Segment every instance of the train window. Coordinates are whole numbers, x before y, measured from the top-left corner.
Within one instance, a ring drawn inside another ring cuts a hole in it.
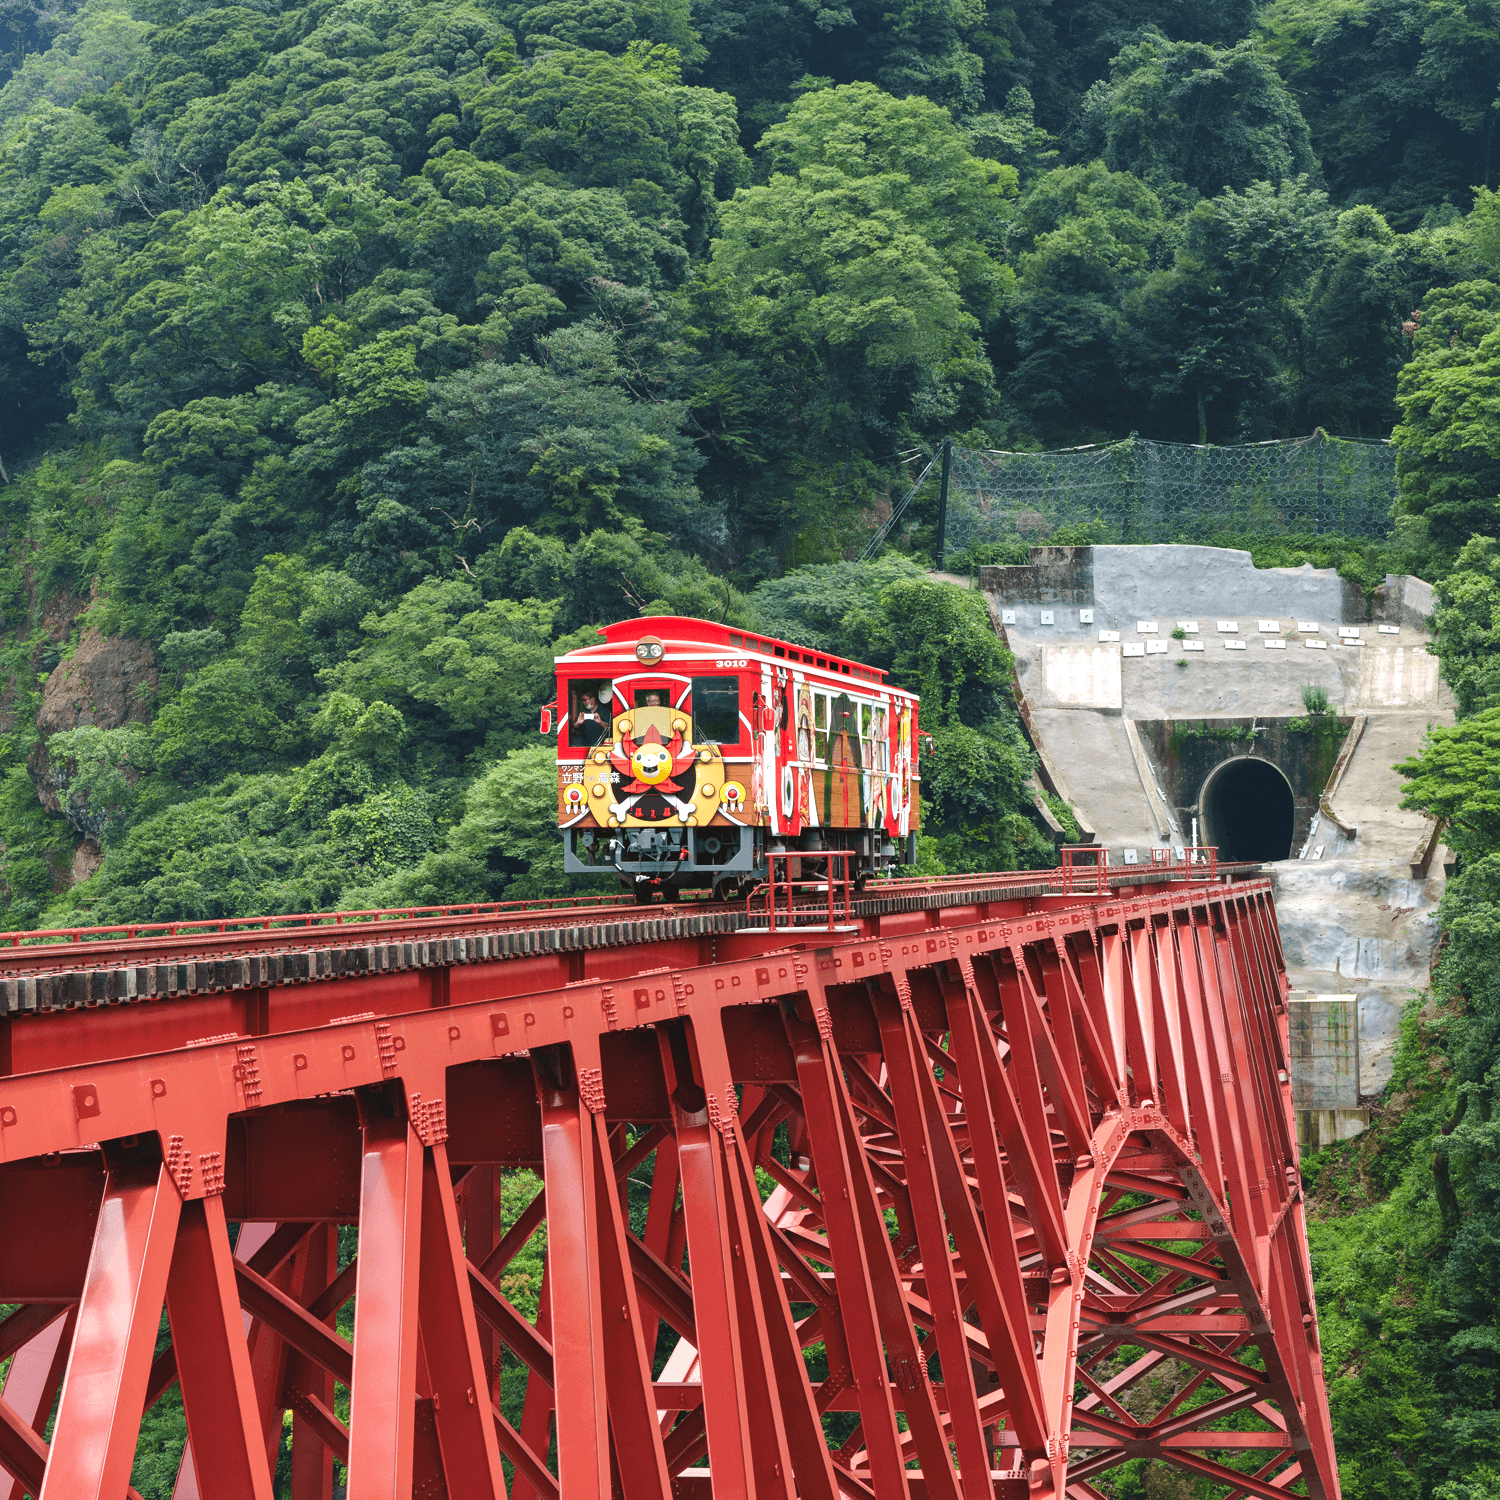
[[[828,696],[820,692],[814,692],[814,756],[816,764],[823,765],[827,763],[828,745]]]
[[[592,747],[608,737],[611,726],[611,694],[609,681],[577,680],[568,684],[568,723],[566,744],[574,749]]]
[[[739,679],[734,676],[692,677],[691,682],[691,709],[696,742],[729,745],[737,744],[741,737],[739,709]]]
[[[643,707],[669,706],[669,693],[661,687],[639,688],[635,690],[634,699],[634,706],[638,708]]]

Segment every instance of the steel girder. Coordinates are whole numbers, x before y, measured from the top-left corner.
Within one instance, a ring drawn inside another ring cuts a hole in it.
[[[653,969],[639,950],[603,974],[520,993],[497,963],[485,996],[453,1004],[446,987],[386,975],[304,989],[282,1023],[260,995],[241,1008],[257,1028],[163,1048],[153,1005],[92,1015],[84,1061],[0,1077],[0,1303],[0,1360],[13,1354],[0,1405],[0,1500],[125,1495],[144,1409],[178,1386],[189,1430],[175,1495],[270,1500],[279,1458],[294,1500],[328,1500],[338,1462],[354,1497],[750,1497],[1093,1497],[1110,1467],[1144,1455],[1216,1482],[1223,1497],[1338,1496],[1302,1212],[1287,1063],[1284,971],[1267,884],[1181,883],[1135,899],[1036,899],[914,914],[786,940],[736,933],[702,963]],[[529,1322],[505,1294],[507,1268],[538,1228],[547,1236],[540,1316]],[[512,1223],[500,1212],[502,1174],[527,1165],[546,1185]],[[501,1412],[503,1370],[524,1370],[525,1402]],[[337,1225],[358,1224],[358,1255],[340,1265]],[[336,1320],[354,1299],[352,1343]],[[314,1023],[354,999],[361,1012]]]

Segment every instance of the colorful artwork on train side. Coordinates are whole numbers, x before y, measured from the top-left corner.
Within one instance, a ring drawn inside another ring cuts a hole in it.
[[[864,827],[864,802],[861,785],[861,760],[856,707],[845,693],[832,698],[829,710],[828,742],[825,768],[821,779],[823,822],[827,827],[852,828]]]
[[[896,787],[900,800],[898,811],[901,828],[915,830],[918,825],[918,809],[913,806],[911,793],[913,744],[912,739],[912,714],[909,706],[903,706],[898,722],[897,761],[897,780]]]
[[[799,686],[797,700],[798,818],[803,827],[818,826],[813,788],[814,735],[812,690],[804,683]]]
[[[886,826],[889,806],[887,779],[890,760],[888,735],[888,717],[884,705],[879,705],[874,709],[869,740],[870,752],[866,772],[867,798],[871,827]]]

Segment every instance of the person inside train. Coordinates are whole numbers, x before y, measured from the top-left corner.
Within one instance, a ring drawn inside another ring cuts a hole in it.
[[[592,747],[607,737],[609,726],[605,716],[606,711],[601,709],[599,688],[594,684],[581,684],[578,690],[575,709],[570,722],[570,743],[577,747]]]

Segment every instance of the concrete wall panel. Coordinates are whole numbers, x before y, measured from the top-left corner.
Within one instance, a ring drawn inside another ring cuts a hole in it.
[[[1092,645],[1045,644],[1042,651],[1043,706],[1068,706],[1120,710],[1122,703],[1121,651],[1118,645]]]
[[[1295,992],[1289,997],[1290,1055],[1295,1107],[1312,1110],[1357,1108],[1359,1103],[1358,998],[1355,994],[1306,994]]]
[[[1362,709],[1375,709],[1442,706],[1448,701],[1440,680],[1438,659],[1421,647],[1372,645],[1364,648],[1360,656],[1358,676],[1350,706]]]

